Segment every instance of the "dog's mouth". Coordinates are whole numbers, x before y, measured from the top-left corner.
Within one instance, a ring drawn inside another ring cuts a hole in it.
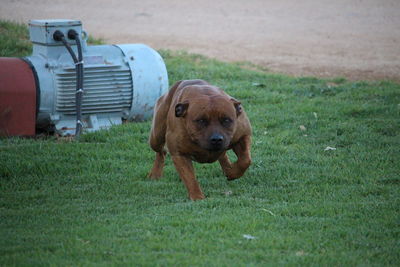
[[[204,149],[210,152],[220,152],[226,150],[226,148],[224,144],[215,145],[207,143],[197,142],[192,142],[194,143],[203,149]]]
[[[222,146],[218,147],[213,147],[215,146],[207,148],[208,151],[215,152],[219,152],[224,150],[224,148]]]
[[[227,149],[226,145],[223,143],[219,143],[221,144],[207,144],[209,145],[205,148],[209,151],[214,152],[219,152],[223,151]]]
[[[210,152],[219,152],[223,151],[227,149],[226,140],[218,141],[213,140],[215,141],[210,140],[206,141],[205,140],[201,140],[191,139],[192,143],[195,144],[203,149],[204,149]]]

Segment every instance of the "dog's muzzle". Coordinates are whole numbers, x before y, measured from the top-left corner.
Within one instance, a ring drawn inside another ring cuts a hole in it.
[[[214,134],[213,133],[209,139],[209,150],[214,151],[219,151],[223,149],[224,147],[224,138],[221,134],[215,133]]]

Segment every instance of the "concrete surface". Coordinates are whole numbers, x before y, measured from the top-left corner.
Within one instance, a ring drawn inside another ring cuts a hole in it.
[[[346,77],[350,79],[391,79],[400,81],[400,1],[396,0],[279,0],[222,0],[218,1],[206,0],[122,0],[118,1],[106,0],[28,0],[0,0],[0,18],[26,23],[31,19],[66,18],[82,20],[84,27],[91,35],[104,38],[108,43],[145,43],[157,49],[185,50],[226,61],[249,61],[267,68],[271,71],[299,76],[310,75],[321,77]]]

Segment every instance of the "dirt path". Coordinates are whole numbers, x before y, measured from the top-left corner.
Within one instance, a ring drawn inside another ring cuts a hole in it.
[[[334,77],[341,76],[353,79],[392,79],[400,81],[400,0],[306,0],[302,1],[290,0],[275,1],[271,0],[168,0],[122,0],[118,1],[104,0],[62,0],[1,0],[0,11],[0,18],[14,20],[26,23],[29,19],[69,18],[82,20],[85,29],[92,35],[106,39],[109,43],[145,43],[156,49],[163,48],[198,53],[226,61],[249,61],[267,68],[272,71],[296,75],[311,75],[321,77]]]

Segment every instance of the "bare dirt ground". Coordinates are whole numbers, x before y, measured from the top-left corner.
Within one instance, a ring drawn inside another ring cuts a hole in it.
[[[106,0],[17,0],[0,0],[0,18],[26,23],[31,19],[69,18],[81,20],[86,31],[93,36],[100,37],[111,43],[144,43],[156,49],[184,50],[205,55],[225,61],[248,61],[276,72],[299,76],[344,77],[351,79],[389,79],[400,81],[400,0],[306,0],[302,1],[290,0],[168,0],[122,0],[118,1]]]

